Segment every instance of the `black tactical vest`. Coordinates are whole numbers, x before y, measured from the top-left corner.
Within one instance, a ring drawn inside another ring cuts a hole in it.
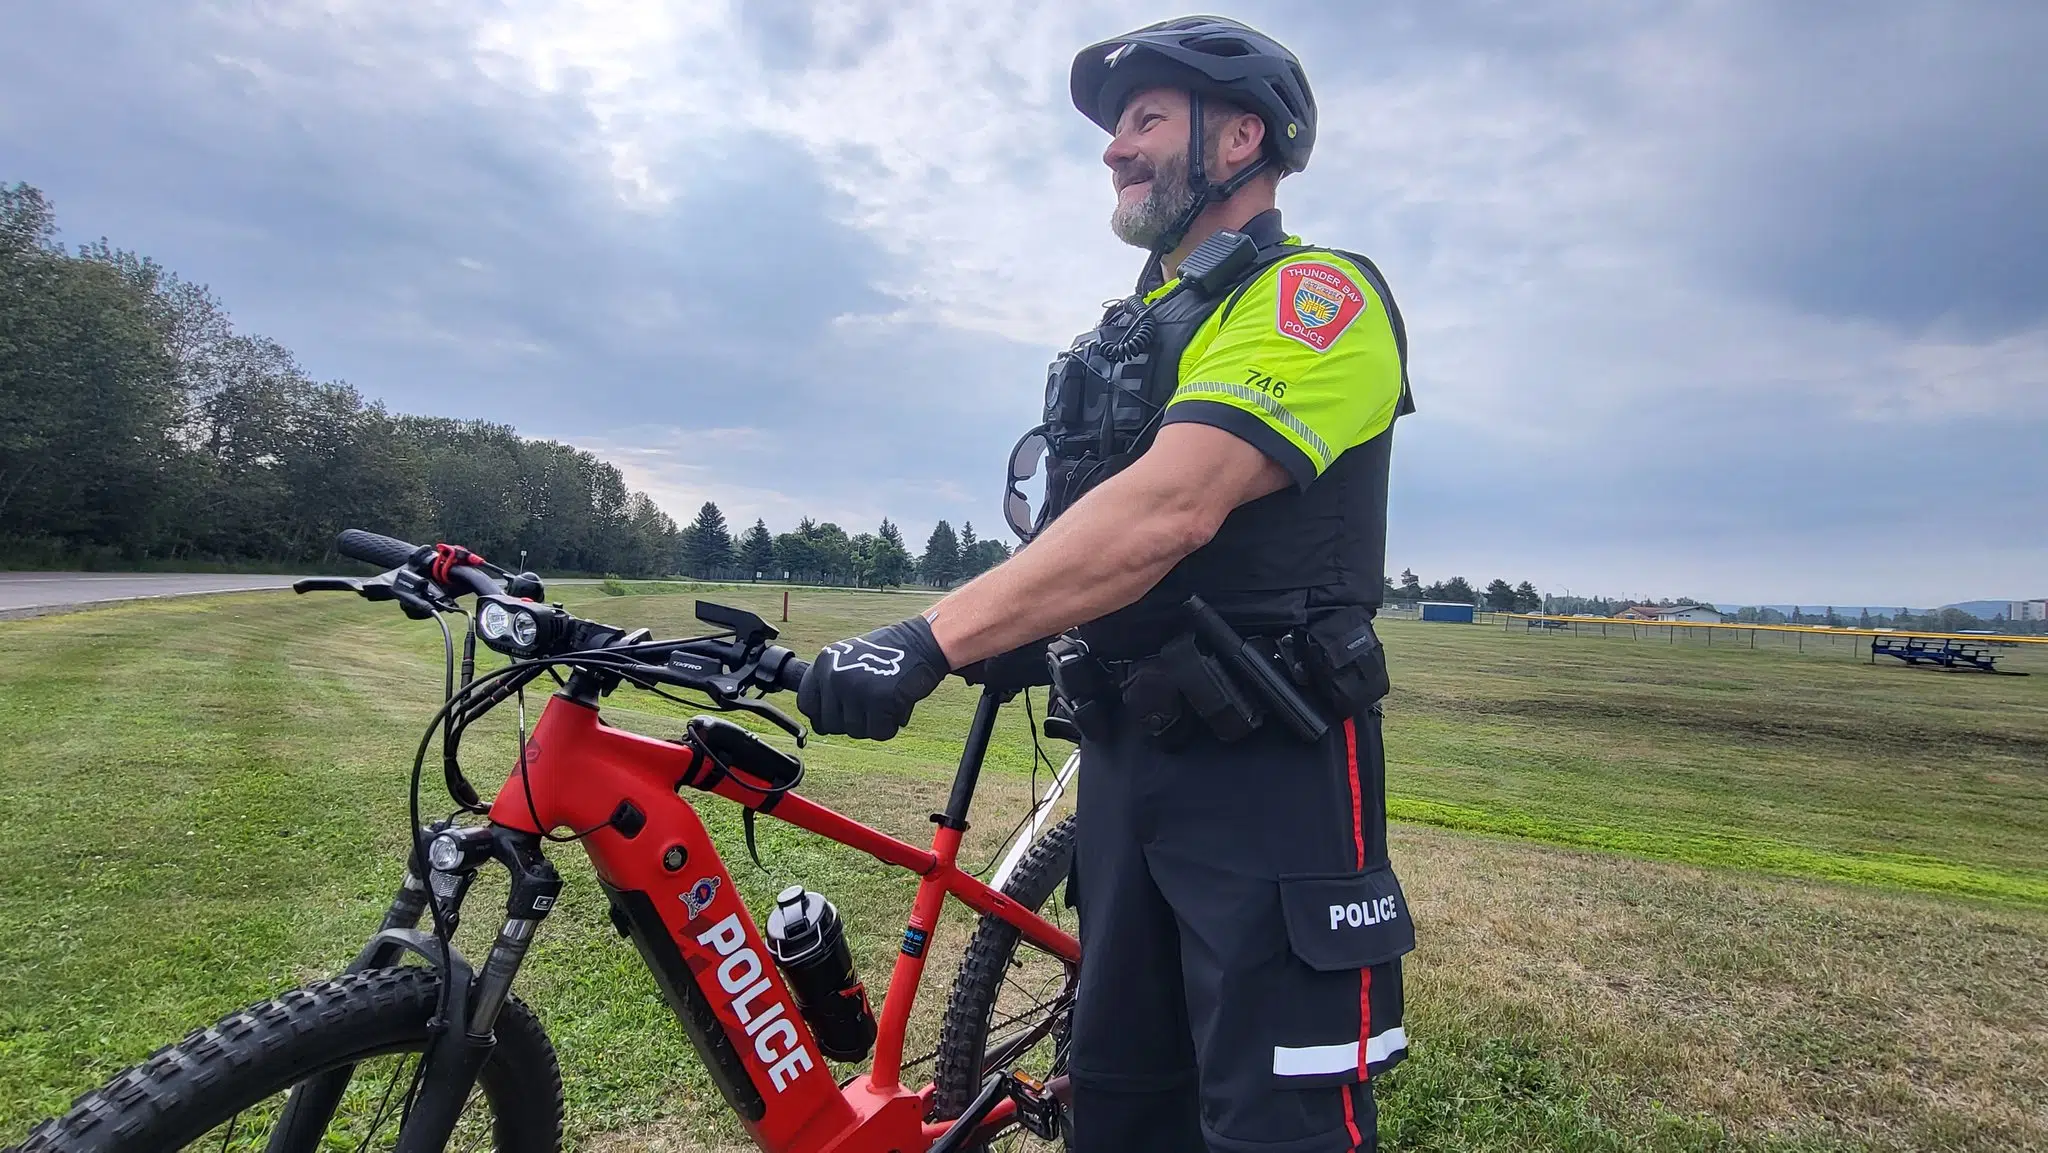
[[[1387,490],[1392,427],[1374,439],[1342,453],[1306,491],[1288,487],[1235,509],[1209,543],[1184,559],[1142,599],[1079,630],[1097,656],[1115,659],[1149,655],[1188,627],[1180,605],[1197,592],[1243,634],[1273,634],[1311,625],[1340,627],[1368,618],[1382,601]],[[1277,210],[1258,215],[1241,230],[1259,245],[1258,259],[1234,286],[1203,299],[1186,291],[1162,301],[1142,323],[1153,331],[1132,333],[1146,292],[1160,284],[1156,260],[1148,266],[1137,296],[1108,305],[1101,326],[1079,338],[1052,366],[1046,394],[1047,520],[1147,450],[1179,381],[1180,359],[1198,328],[1219,308],[1232,308],[1255,278],[1277,262],[1306,252],[1333,251],[1358,266],[1388,312],[1403,364],[1403,390],[1396,416],[1413,411],[1406,382],[1406,334],[1393,298],[1371,261],[1345,251],[1286,245]]]

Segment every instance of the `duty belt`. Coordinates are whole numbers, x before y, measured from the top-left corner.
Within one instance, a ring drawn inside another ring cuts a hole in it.
[[[1278,637],[1241,637],[1198,596],[1185,603],[1195,627],[1169,641],[1157,655],[1126,661],[1101,661],[1078,638],[1062,637],[1047,652],[1054,682],[1075,726],[1090,740],[1101,740],[1109,733],[1110,713],[1121,704],[1151,738],[1166,748],[1184,747],[1202,725],[1225,744],[1243,739],[1272,719],[1309,744],[1321,739],[1329,727],[1322,710],[1305,699],[1300,689],[1314,686],[1313,672],[1300,656],[1303,638],[1292,632]]]

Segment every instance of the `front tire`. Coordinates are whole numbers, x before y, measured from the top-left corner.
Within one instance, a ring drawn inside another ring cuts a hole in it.
[[[310,985],[240,1011],[157,1052],[74,1102],[70,1112],[37,1126],[17,1149],[18,1153],[167,1153],[203,1141],[207,1149],[262,1150],[290,1088],[321,1074],[355,1066],[356,1073],[321,1146],[341,1140],[332,1126],[347,1125],[344,1148],[387,1149],[394,1145],[416,1055],[426,1049],[441,978],[432,969],[405,966],[352,973]],[[560,1072],[551,1045],[530,1010],[514,998],[507,1002],[496,1023],[497,1044],[483,1067],[451,1146],[487,1139],[498,1153],[556,1153],[561,1144],[562,1096]],[[471,1115],[480,1102],[489,1116]]]

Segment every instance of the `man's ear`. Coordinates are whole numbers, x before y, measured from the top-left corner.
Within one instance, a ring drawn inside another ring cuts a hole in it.
[[[1265,131],[1264,121],[1256,114],[1240,113],[1224,134],[1222,140],[1227,160],[1233,162],[1233,171],[1255,161],[1261,153]]]

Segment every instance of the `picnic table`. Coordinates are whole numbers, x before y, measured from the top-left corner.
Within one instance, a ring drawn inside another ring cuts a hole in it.
[[[1931,664],[1950,669],[1970,669],[1990,673],[2001,673],[1995,666],[2000,654],[1992,651],[1993,647],[2011,647],[1992,640],[1983,641],[1921,636],[1878,636],[1871,637],[1871,664],[1878,655],[1893,657],[1909,665]]]

